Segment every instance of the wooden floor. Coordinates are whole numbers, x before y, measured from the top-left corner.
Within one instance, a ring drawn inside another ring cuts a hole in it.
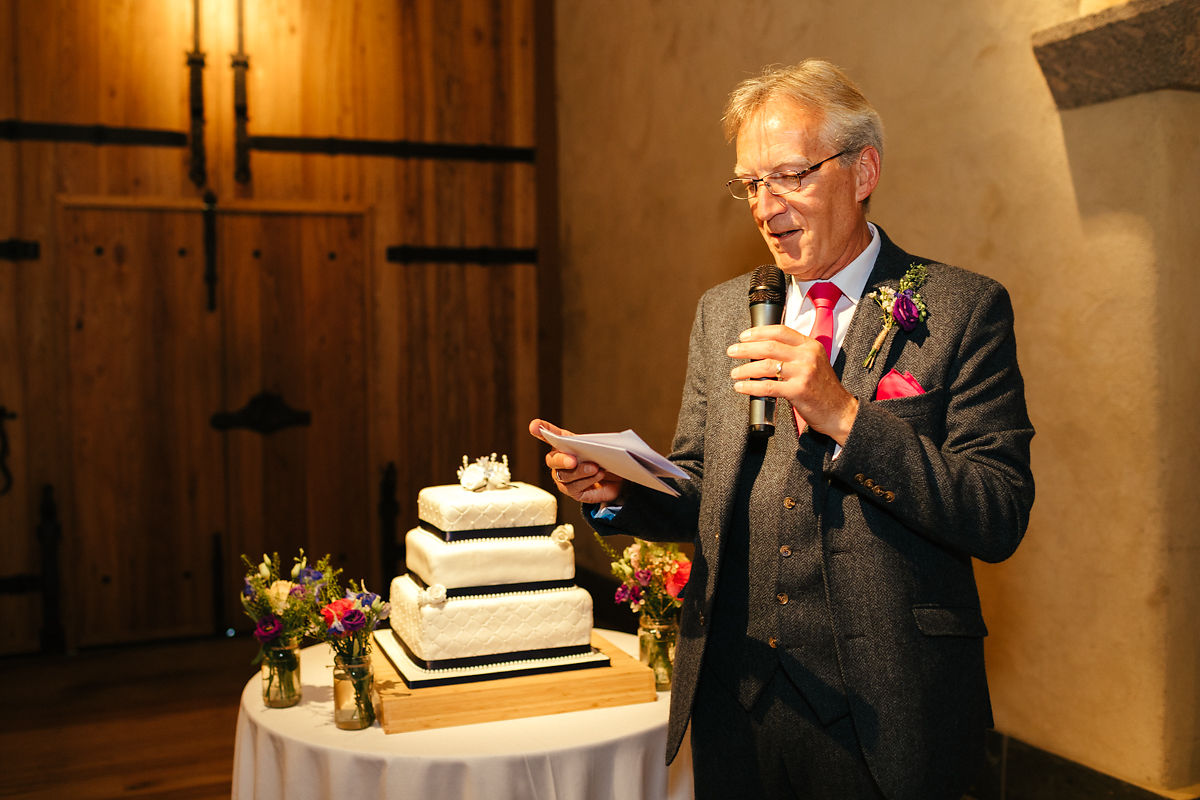
[[[250,638],[243,637],[132,647],[53,657],[5,657],[0,661],[0,796],[30,798],[228,798],[230,794],[234,741],[238,704],[243,686],[257,671],[250,663],[258,647]]]

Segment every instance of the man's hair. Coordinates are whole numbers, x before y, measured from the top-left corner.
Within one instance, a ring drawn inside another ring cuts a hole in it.
[[[770,101],[778,99],[789,100],[805,110],[821,115],[821,140],[833,149],[847,151],[842,161],[853,160],[866,146],[872,146],[883,156],[883,127],[879,115],[852,81],[836,66],[824,60],[808,59],[793,66],[765,68],[760,75],[744,80],[731,93],[723,117],[725,135],[732,142],[749,118]]]

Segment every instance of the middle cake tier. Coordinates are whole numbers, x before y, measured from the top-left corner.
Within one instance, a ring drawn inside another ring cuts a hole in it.
[[[405,540],[407,569],[428,586],[441,584],[451,596],[489,591],[546,588],[558,588],[571,585],[575,574],[574,550],[566,536],[533,536],[475,539],[464,542],[447,542],[430,531],[417,527],[409,531]]]

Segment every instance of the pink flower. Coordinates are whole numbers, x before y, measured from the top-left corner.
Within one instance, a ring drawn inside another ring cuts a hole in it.
[[[344,598],[333,601],[325,606],[321,611],[327,627],[332,628],[354,607],[356,601]]]
[[[679,599],[682,592],[690,577],[692,563],[687,560],[676,561],[676,568],[674,572],[666,576],[665,587],[668,594],[675,599]]]

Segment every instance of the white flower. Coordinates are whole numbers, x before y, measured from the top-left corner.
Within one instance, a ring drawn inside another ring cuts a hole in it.
[[[551,533],[550,538],[561,547],[567,547],[574,537],[573,525],[569,523],[565,523],[556,527]]]
[[[495,454],[493,454],[490,468],[487,477],[489,489],[498,489],[506,487],[509,483],[511,479],[511,475],[507,461],[507,456],[504,456],[502,462],[494,462]]]
[[[258,571],[263,580],[268,580],[270,577],[270,558],[264,553],[263,560],[258,567]]]
[[[423,590],[419,590],[417,599],[419,607],[424,607],[429,605],[442,606],[446,602],[447,594],[445,587],[440,584],[434,584]]]
[[[486,489],[501,489],[509,486],[511,475],[508,465],[507,456],[503,456],[498,462],[496,454],[492,452],[491,456],[478,458],[474,463],[468,463],[468,457],[464,455],[462,460],[463,466],[458,469],[459,482],[462,487],[471,491],[480,491]]]
[[[463,465],[458,471],[460,485],[465,489],[472,491],[480,491],[487,486],[488,478],[485,466],[479,461],[469,464],[464,454],[463,459]]]
[[[272,609],[277,615],[281,615],[287,608],[289,596],[294,585],[291,581],[278,580],[273,582],[267,591],[266,595]]]

